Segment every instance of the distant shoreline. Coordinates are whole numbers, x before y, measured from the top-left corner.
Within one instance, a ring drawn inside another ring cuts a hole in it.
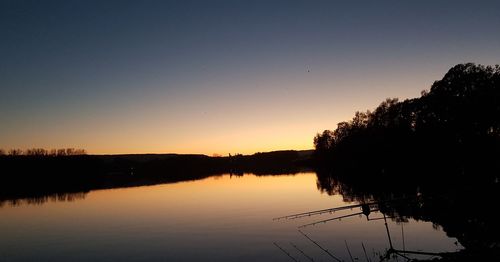
[[[219,157],[213,157],[195,154],[133,154],[111,155],[69,155],[65,156],[31,155],[0,155],[0,202],[31,198],[45,198],[51,195],[86,192],[97,189],[138,186],[194,180],[220,174],[228,173],[239,175],[246,173],[254,173],[258,175],[277,174],[292,174],[310,170],[313,162],[312,158],[313,150],[296,151],[292,150],[284,150],[248,155],[239,155]]]

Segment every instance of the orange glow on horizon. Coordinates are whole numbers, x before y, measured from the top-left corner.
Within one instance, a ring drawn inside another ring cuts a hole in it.
[[[242,92],[225,94],[224,100],[228,104],[220,105],[217,99],[223,99],[204,92],[203,97],[193,94],[187,94],[179,98],[187,103],[173,102],[166,104],[168,97],[162,93],[144,97],[130,104],[115,105],[111,111],[93,111],[82,113],[75,113],[71,119],[53,117],[49,122],[43,120],[44,116],[13,132],[7,132],[0,143],[0,148],[7,150],[13,148],[27,149],[32,148],[83,148],[90,154],[139,154],[156,153],[203,154],[208,155],[249,154],[281,150],[312,150],[314,136],[326,129],[335,129],[337,123],[351,119],[355,112],[374,108],[384,99],[390,96],[403,97],[414,97],[425,85],[415,84],[410,88],[401,90],[396,88],[403,84],[399,82],[392,84],[393,91],[382,92],[375,90],[386,84],[381,79],[377,85],[359,80],[330,80],[326,71],[312,78],[299,78],[287,75],[286,81],[279,74],[271,78],[257,90],[251,83],[236,82],[227,84],[221,90],[235,84],[246,88]],[[351,88],[371,85],[375,89],[362,94],[349,91]],[[273,86],[287,87],[287,93],[280,93],[281,89]],[[253,95],[252,100],[246,101]],[[36,136],[32,131],[37,130]]]

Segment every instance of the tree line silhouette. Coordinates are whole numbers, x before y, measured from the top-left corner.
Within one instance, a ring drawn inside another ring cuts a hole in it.
[[[381,206],[380,211],[403,222],[408,218],[432,222],[442,227],[449,236],[456,237],[465,249],[439,261],[497,261],[500,257],[499,239],[500,231],[496,211],[500,197],[500,85],[500,67],[479,65],[468,63],[454,66],[439,80],[434,82],[429,91],[423,91],[420,97],[401,101],[397,99],[386,99],[374,111],[356,112],[352,120],[339,123],[335,131],[325,130],[314,138],[318,189],[329,194],[340,194],[348,201],[369,202],[374,201],[383,203],[389,199],[406,199],[398,205],[387,204]]]
[[[422,91],[421,97],[400,101],[396,98],[387,98],[374,111],[356,112],[351,121],[339,123],[334,131],[326,130],[314,137],[315,155],[320,165],[339,175],[343,174],[371,180],[386,179],[404,179],[405,181],[442,178],[448,181],[451,175],[454,179],[479,174],[485,179],[496,179],[494,170],[500,170],[498,158],[500,151],[500,67],[477,65],[472,63],[454,65],[442,79],[434,82],[429,91]]]
[[[24,150],[11,150],[8,154],[0,155],[0,204],[4,201],[12,202],[21,199],[35,203],[40,199],[48,199],[48,196],[58,196],[64,193],[81,193],[96,189],[149,185],[199,179],[214,175],[229,173],[236,175],[242,175],[246,173],[253,173],[258,175],[293,174],[304,170],[304,165],[312,155],[312,151],[278,151],[243,155],[239,154],[226,157],[211,157],[203,155],[158,154],[116,155],[86,155],[84,150],[70,149],[50,151],[38,149]]]
[[[43,148],[32,148],[24,150],[20,149],[11,149],[7,151],[3,149],[0,149],[0,156],[6,156],[4,155],[13,156],[64,156],[87,155],[86,150],[82,149],[69,148],[53,149],[48,150]]]

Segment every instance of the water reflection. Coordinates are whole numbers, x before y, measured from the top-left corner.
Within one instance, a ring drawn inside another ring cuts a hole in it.
[[[41,205],[49,201],[56,202],[58,201],[61,202],[81,200],[85,198],[88,192],[74,192],[72,193],[67,193],[43,194],[38,196],[28,197],[15,198],[0,200],[0,208],[5,205],[9,206],[32,205]]]
[[[362,203],[369,201],[378,203],[378,209],[382,214],[392,217],[394,221],[401,222],[412,220],[431,222],[435,228],[442,228],[449,237],[457,238],[456,244],[465,247],[461,252],[442,255],[445,259],[458,260],[470,260],[500,258],[500,227],[494,213],[500,199],[500,185],[494,181],[467,181],[463,183],[426,183],[416,184],[408,183],[404,184],[384,183],[357,181],[336,177],[327,173],[319,172],[317,184],[321,191],[330,194],[342,194],[346,200],[355,201]]]
[[[382,261],[394,259],[396,262],[399,257],[406,260],[412,260],[433,257],[449,257],[453,255],[453,252],[431,252],[419,250],[410,250],[406,248],[405,241],[405,237],[403,223],[409,223],[409,219],[405,217],[392,216],[388,218],[382,210],[388,209],[388,207],[405,206],[416,199],[418,202],[419,197],[412,199],[395,199],[383,202],[375,202],[363,203],[331,208],[299,213],[275,218],[273,220],[277,221],[284,220],[292,220],[306,218],[328,216],[327,218],[316,218],[314,222],[311,222],[300,225],[298,232],[324,252],[335,261],[343,261],[328,250],[324,248],[318,243],[312,239],[300,229],[322,225],[328,222],[340,222],[344,219],[350,219],[354,217],[365,217],[367,222],[381,220],[383,220],[386,233],[387,233],[387,247],[384,252],[373,252],[372,259],[377,258]],[[401,236],[402,248],[396,248],[393,244],[393,238],[389,229],[388,222],[389,218],[401,225]],[[346,240],[344,240],[346,250],[352,261],[354,257]],[[371,260],[366,250],[365,246],[362,241],[363,256],[367,261]],[[278,246],[283,253],[294,260],[298,260],[280,246]],[[336,213],[344,213],[349,212],[346,214],[339,215]],[[437,226],[433,225],[434,229],[438,230]],[[299,250],[302,255],[304,255],[302,250]],[[457,242],[454,243],[458,246]]]
[[[225,175],[206,178],[201,180],[151,186],[91,191],[86,194],[84,199],[72,202],[47,202],[43,205],[31,205],[5,206],[0,209],[0,260],[15,261],[41,260],[48,261],[114,261],[118,260],[219,261],[290,261],[273,243],[277,244],[295,256],[301,255],[301,260],[306,260],[305,254],[317,261],[332,259],[297,231],[297,226],[314,221],[306,219],[275,222],[271,218],[304,210],[313,210],[346,205],[342,196],[322,193],[316,189],[317,177],[313,172],[294,175],[274,176],[259,176],[247,174],[243,176]],[[302,229],[304,233],[323,247],[331,251],[342,260],[349,260],[346,242],[354,258],[364,258],[363,245],[369,258],[375,258],[388,247],[383,222],[377,219],[367,224],[364,216]],[[405,226],[406,247],[425,250],[446,251],[456,251],[455,240],[448,238],[443,231],[433,229],[432,223],[410,220]],[[400,230],[399,222],[389,221],[388,226],[392,233]],[[351,210],[343,210],[338,215],[348,214]],[[396,235],[393,240],[396,246],[400,241]]]
[[[86,260],[104,261],[119,260],[220,261],[287,261],[291,260],[276,245],[301,261],[308,261],[308,256],[315,261],[333,260],[319,245],[341,260],[350,261],[351,256],[355,259],[377,261],[390,247],[383,219],[379,219],[385,214],[394,249],[433,252],[453,252],[462,248],[461,243],[468,238],[457,234],[459,227],[454,228],[431,216],[432,210],[441,208],[439,201],[435,203],[417,191],[403,197],[422,197],[418,202],[404,201],[404,206],[393,204],[381,204],[385,199],[371,192],[356,192],[344,183],[329,184],[314,173],[302,173],[295,175],[271,176],[260,176],[248,174],[237,176],[228,174],[199,180],[149,186],[101,190],[97,190],[79,194],[79,201],[70,202],[71,197],[46,197],[43,205],[26,205],[20,201],[16,206],[4,205],[0,210],[0,260],[14,261],[39,260],[53,261]],[[341,216],[349,216],[337,221],[310,226],[300,229],[308,238],[296,230],[298,226],[318,221],[317,215],[282,221],[271,221],[274,217],[306,211],[322,210],[346,205],[350,207],[337,210],[330,217],[328,212],[324,212],[325,219]],[[403,194],[392,194],[386,193],[385,197],[402,198]],[[328,189],[320,185],[336,186]]]

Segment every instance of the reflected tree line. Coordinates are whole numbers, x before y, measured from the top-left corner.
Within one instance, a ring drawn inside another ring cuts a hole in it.
[[[442,79],[434,82],[429,92],[423,91],[421,97],[402,101],[391,99],[384,101],[373,111],[357,112],[351,121],[339,123],[334,131],[326,130],[314,138],[317,165],[318,189],[329,194],[340,194],[348,201],[357,201],[363,203],[374,201],[381,203],[380,211],[399,221],[404,221],[408,218],[432,222],[443,229],[450,237],[455,237],[465,249],[454,256],[443,258],[442,261],[483,261],[500,259],[500,226],[496,214],[500,197],[500,160],[500,66],[483,66],[470,63],[456,65],[448,71]],[[389,199],[406,199],[395,204]]]
[[[27,204],[30,205],[40,205],[50,201],[55,202],[70,202],[78,200],[85,198],[88,192],[74,192],[72,193],[62,193],[44,194],[37,196],[26,197],[20,198],[16,198],[0,200],[0,207],[5,205],[12,206],[19,206]]]
[[[48,200],[58,200],[60,195],[67,200],[73,200],[68,194],[75,194],[75,199],[79,199],[91,190],[98,189],[138,186],[194,180],[227,173],[235,175],[242,175],[246,173],[253,173],[259,175],[294,174],[305,170],[303,166],[308,161],[313,151],[279,151],[246,155],[236,155],[224,157],[211,157],[203,155],[155,154],[129,155],[87,155],[84,150],[70,149],[55,150],[33,149],[23,151],[15,149],[0,155],[0,206],[3,202],[12,204],[21,203],[42,203]]]
[[[471,180],[470,185],[466,183],[449,187],[441,184],[418,184],[410,185],[406,184],[396,185],[389,183],[366,184],[361,180],[349,180],[344,177],[337,177],[330,172],[325,170],[317,172],[317,183],[318,189],[331,195],[342,195],[345,201],[364,203],[377,203],[378,210],[398,223],[406,223],[410,218],[419,221],[432,222],[435,228],[441,228],[448,236],[456,239],[465,249],[454,253],[448,253],[438,261],[497,261],[500,257],[500,225],[498,221],[498,204],[500,200],[500,184],[493,182],[478,183]]]

